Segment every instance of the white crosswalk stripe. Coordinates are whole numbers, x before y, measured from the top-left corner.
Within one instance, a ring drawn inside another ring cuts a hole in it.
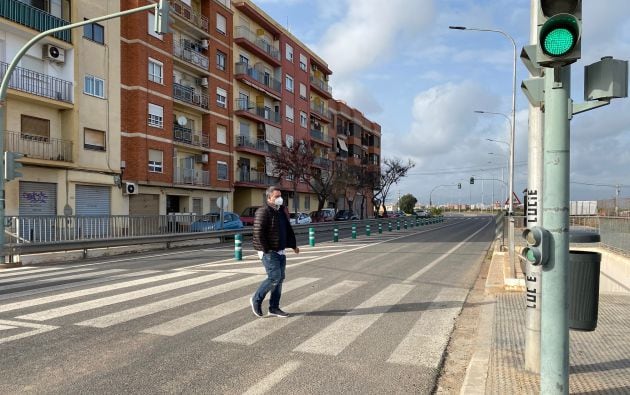
[[[60,269],[60,271],[52,272],[47,271],[42,273],[38,271],[34,273],[32,272],[28,274],[23,274],[20,276],[16,276],[9,278],[3,279],[3,282],[32,281],[39,278],[56,276],[61,275],[66,275],[72,273],[77,273],[89,271],[93,271],[95,268],[84,268],[68,269]],[[0,291],[6,287],[4,286],[0,286]]]
[[[303,316],[293,313],[305,310],[310,311],[320,308],[364,284],[364,282],[350,281],[343,281],[339,283],[309,296],[301,300],[288,305],[282,309],[291,312],[292,316],[288,319],[278,320],[256,320],[215,338],[212,340],[220,342],[227,342],[247,345],[251,345]]]
[[[0,306],[0,312],[10,311],[59,301],[63,301],[74,298],[91,295],[99,293],[111,291],[123,288],[131,287],[174,278],[190,275],[190,273],[182,272],[174,272],[160,275],[112,284],[99,287],[91,288],[44,297],[23,301],[6,304]]]
[[[4,279],[5,278],[15,276],[21,276],[36,273],[46,272],[53,271],[68,269],[67,267],[51,267],[47,268],[35,267],[18,267],[14,268],[3,269],[1,272],[0,278]]]
[[[125,271],[124,269],[112,269],[99,272],[90,271],[89,273],[74,274],[51,278],[41,279],[32,281],[29,279],[16,284],[12,284],[4,286],[0,286],[0,291],[4,291],[12,289],[23,288],[30,286],[39,285],[48,283],[52,283],[61,281],[74,280],[88,277],[92,277],[118,273]],[[88,269],[84,269],[80,271],[90,270]]]
[[[172,283],[147,288],[139,290],[102,298],[46,310],[17,317],[17,318],[26,320],[43,321],[101,307],[119,303],[134,299],[152,295],[207,282],[234,275],[230,273],[213,273],[208,275],[192,278]]]
[[[208,308],[149,328],[142,331],[144,333],[168,336],[173,336],[205,324],[243,309],[250,308],[249,302],[251,294],[243,297]],[[284,283],[283,284],[283,294],[317,281],[319,278],[298,278]]]
[[[300,352],[330,355],[337,355],[360,336],[363,332],[377,320],[395,304],[414,288],[414,285],[396,284],[392,284],[387,287],[371,298],[358,306],[353,310],[295,348],[294,351]]]
[[[175,297],[113,313],[77,323],[76,325],[103,328],[129,321],[138,318],[146,316],[201,300],[248,285],[261,282],[264,276],[253,276],[215,286]]]

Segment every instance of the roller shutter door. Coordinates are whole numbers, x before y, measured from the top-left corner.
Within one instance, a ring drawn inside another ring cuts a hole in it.
[[[19,226],[19,237],[33,242],[40,242],[53,241],[55,232],[55,221],[57,202],[57,184],[53,183],[45,183],[20,181],[19,188],[19,214],[21,218]]]
[[[76,210],[76,214],[78,218],[78,225],[81,235],[85,238],[104,238],[110,235],[109,229],[111,206],[111,186],[76,185],[75,194]],[[85,218],[87,217],[97,217],[95,218]]]
[[[129,215],[150,215],[155,216],[159,215],[159,195],[145,194],[139,194],[135,195],[129,195]]]

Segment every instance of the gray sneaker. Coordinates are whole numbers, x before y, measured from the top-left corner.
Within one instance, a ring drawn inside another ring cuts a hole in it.
[[[279,308],[269,308],[269,310],[268,315],[273,316],[285,318],[290,316],[290,315]]]
[[[262,311],[261,304],[254,301],[254,297],[252,296],[250,299],[250,303],[253,313],[258,317],[262,317],[263,315]]]

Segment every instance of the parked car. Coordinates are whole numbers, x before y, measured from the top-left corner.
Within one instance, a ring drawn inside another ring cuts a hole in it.
[[[304,213],[297,213],[292,212],[291,214],[290,212],[290,221],[292,224],[296,224],[300,225],[305,224],[309,224],[312,222],[311,218],[308,214]]]
[[[339,211],[338,211],[334,218],[336,221],[353,220],[357,220],[359,219],[357,215],[351,210],[341,210]]]
[[[314,222],[327,222],[334,221],[335,214],[335,210],[331,208],[327,208],[329,209],[323,209],[318,211],[314,211],[310,213],[310,217],[313,223]]]
[[[200,219],[191,224],[191,231],[197,232],[201,232],[217,230],[234,230],[243,228],[243,224],[239,216],[235,213],[227,211],[224,211],[223,216],[223,223],[220,222],[220,213],[214,212],[203,215]]]
[[[244,226],[253,226],[255,215],[256,210],[260,207],[258,206],[250,206],[252,207],[248,207],[243,210],[240,216],[240,220],[242,221]]]
[[[431,216],[429,212],[424,210],[418,210],[414,211],[415,218],[427,218]]]

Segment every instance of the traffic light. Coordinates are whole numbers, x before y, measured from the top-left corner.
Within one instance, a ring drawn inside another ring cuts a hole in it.
[[[522,258],[535,266],[542,265],[546,265],[549,259],[549,240],[551,236],[547,230],[539,226],[534,226],[534,227],[523,230],[523,237],[527,243],[527,247],[524,248],[521,253]]]
[[[154,21],[154,31],[159,34],[163,34],[168,33],[169,29],[168,25],[169,23],[169,0],[159,0],[156,9],[156,13]]]
[[[470,184],[474,184],[474,177],[470,177]]]
[[[538,15],[538,40],[537,45],[536,60],[539,65],[545,67],[558,67],[568,65],[580,59],[581,55],[582,6],[582,0],[539,0]]]
[[[18,153],[12,152],[8,152],[4,151],[4,175],[5,181],[9,181],[19,177],[22,177],[22,173],[21,173],[16,170],[24,166],[20,163],[15,160],[23,157],[25,155]]]
[[[460,188],[461,190],[461,183],[459,183],[457,185],[459,190]]]

